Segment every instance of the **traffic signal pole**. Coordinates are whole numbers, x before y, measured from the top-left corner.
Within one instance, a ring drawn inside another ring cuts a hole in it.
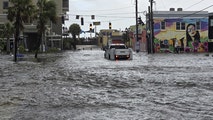
[[[136,18],[136,41],[138,41],[138,0],[136,0],[136,8],[135,6],[136,10],[136,14],[135,12]]]
[[[140,51],[140,46],[137,45],[141,45],[139,44],[139,40],[138,40],[138,0],[136,0],[136,7],[135,7],[135,10],[136,12],[135,12],[135,15],[136,15],[136,43],[135,46],[136,46],[136,50],[138,52]],[[139,48],[138,47],[139,47]],[[139,49],[139,50],[138,50]]]

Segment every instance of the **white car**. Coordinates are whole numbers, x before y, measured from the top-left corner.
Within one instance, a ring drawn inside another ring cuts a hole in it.
[[[105,58],[110,60],[123,59],[128,59],[132,60],[133,58],[133,51],[130,47],[129,49],[125,44],[110,44],[110,46],[109,44],[105,50],[104,56]]]

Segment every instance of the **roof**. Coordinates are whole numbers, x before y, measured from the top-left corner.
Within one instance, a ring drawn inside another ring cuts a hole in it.
[[[153,11],[153,17],[162,17],[160,18],[170,17],[174,18],[177,17],[175,18],[179,17],[177,18],[190,17],[207,17],[209,16],[208,11]]]
[[[116,43],[112,44],[109,45],[124,45],[126,44],[118,43],[114,44]]]

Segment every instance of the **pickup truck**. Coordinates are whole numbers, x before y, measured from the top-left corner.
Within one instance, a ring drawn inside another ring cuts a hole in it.
[[[104,56],[105,58],[110,60],[123,59],[128,59],[132,60],[133,58],[133,51],[130,47],[129,49],[125,44],[111,44],[107,46],[105,50]]]

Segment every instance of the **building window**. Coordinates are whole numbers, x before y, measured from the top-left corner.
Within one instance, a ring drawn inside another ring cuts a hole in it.
[[[180,22],[176,22],[176,30],[180,30]]]
[[[3,14],[8,14],[8,12],[7,11],[3,11]]]
[[[63,0],[63,8],[68,8],[69,6],[69,1],[67,0]]]
[[[0,32],[3,32],[4,28],[4,24],[0,24]]]
[[[196,29],[199,30],[201,29],[201,23],[200,22],[196,22]]]
[[[176,30],[185,30],[186,28],[185,23],[183,22],[176,22]]]
[[[167,22],[163,21],[161,23],[161,30],[165,30],[166,28],[166,23]]]
[[[186,29],[185,24],[184,22],[181,22],[181,30],[185,30]]]
[[[9,5],[10,4],[6,1],[4,1],[3,4],[3,9],[7,9]]]

